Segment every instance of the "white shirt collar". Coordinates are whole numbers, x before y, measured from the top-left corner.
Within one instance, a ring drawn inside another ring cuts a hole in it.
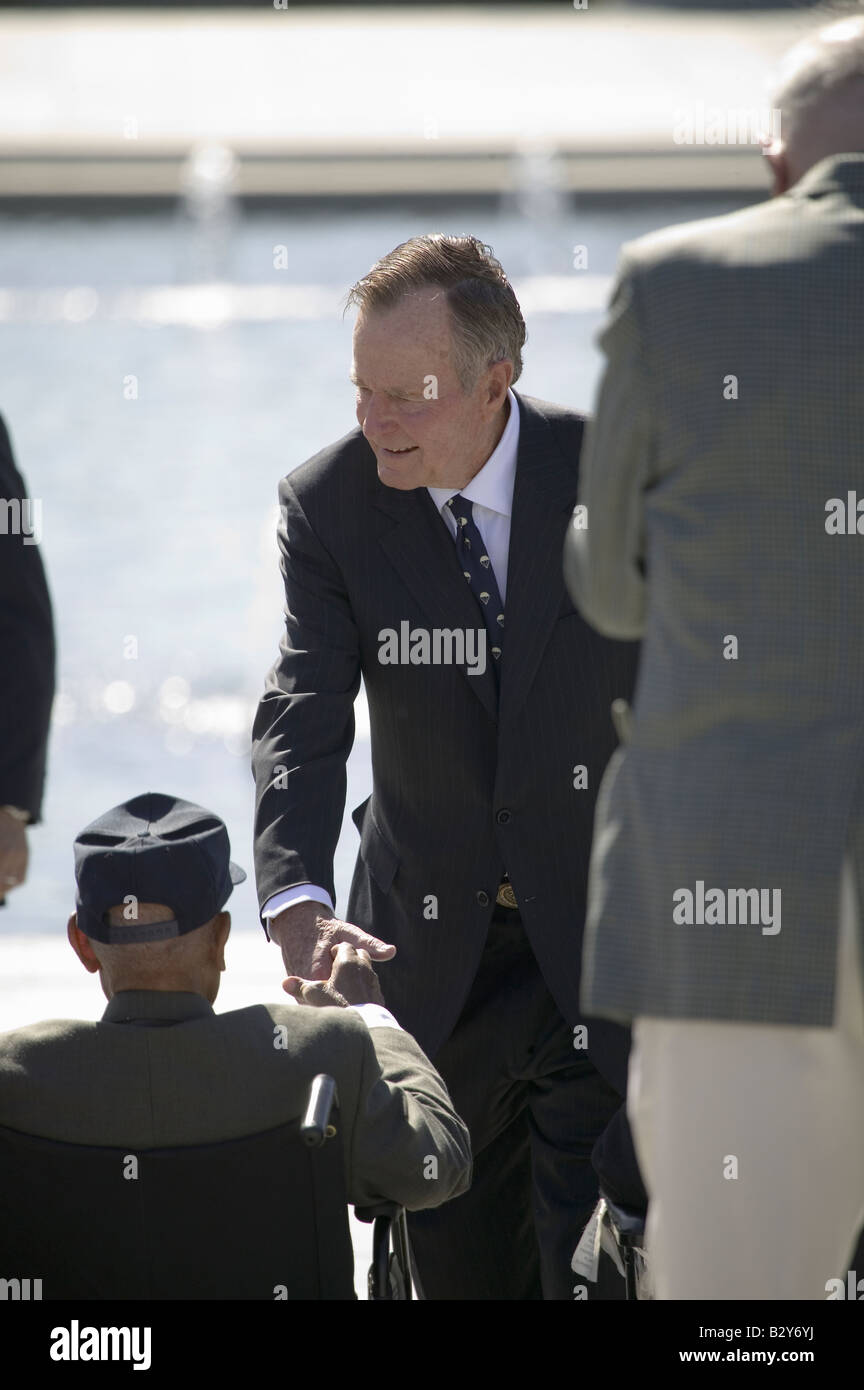
[[[472,479],[461,489],[450,487],[428,487],[427,491],[440,511],[449,499],[458,491],[468,500],[507,517],[511,516],[518,450],[520,418],[518,402],[512,390],[508,388],[509,416],[498,444],[486,462]]]

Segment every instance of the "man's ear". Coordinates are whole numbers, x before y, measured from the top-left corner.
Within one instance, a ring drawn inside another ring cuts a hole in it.
[[[82,932],[77,923],[77,914],[73,913],[68,920],[67,927],[67,937],[75,953],[89,973],[97,973],[100,969],[100,964],[93,951],[90,939]]]
[[[225,971],[226,967],[224,956],[225,947],[230,933],[231,917],[229,912],[225,911],[218,914],[214,943],[217,955],[217,963],[220,971]]]
[[[771,197],[777,197],[788,191],[792,184],[788,162],[784,146],[776,141],[770,147],[763,148],[763,155],[771,170],[772,176],[772,184]]]
[[[512,380],[513,372],[513,363],[507,358],[490,367],[486,381],[486,389],[484,405],[494,413],[502,407]]]

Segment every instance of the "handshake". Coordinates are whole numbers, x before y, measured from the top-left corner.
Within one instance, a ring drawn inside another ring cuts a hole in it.
[[[280,947],[288,976],[282,988],[302,1005],[347,1007],[367,1003],[385,1004],[380,985],[371,960],[391,960],[396,953],[396,947],[383,942],[350,923],[328,915],[328,910],[322,904],[306,900],[292,905],[269,922],[269,935]]]

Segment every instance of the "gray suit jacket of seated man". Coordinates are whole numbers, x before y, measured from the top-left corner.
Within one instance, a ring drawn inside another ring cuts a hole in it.
[[[0,1123],[19,1132],[76,1144],[144,1149],[221,1142],[271,1129],[302,1114],[313,1076],[323,1071],[336,1078],[349,1202],[361,1206],[389,1199],[412,1210],[434,1207],[468,1190],[472,1162],[468,1130],[453,1110],[444,1082],[410,1034],[390,1026],[369,1027],[353,1009],[303,1007],[295,1003],[259,1005],[217,1014],[203,995],[181,991],[123,990],[112,997],[100,1021],[50,1020],[0,1035]]]

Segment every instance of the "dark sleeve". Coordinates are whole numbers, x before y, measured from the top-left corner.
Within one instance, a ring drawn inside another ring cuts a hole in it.
[[[346,763],[354,740],[354,703],[361,677],[359,636],[339,566],[311,527],[288,479],[280,483],[280,518],[277,535],[285,594],[285,622],[278,659],[269,674],[254,722],[252,765],[256,781],[255,864],[260,907],[279,891],[303,882],[321,885],[335,901],[333,859],[341,828],[346,792]]]
[[[0,680],[0,805],[16,805],[28,811],[33,822],[40,821],[49,727],[55,684],[55,644],[51,604],[39,546],[41,535],[40,501],[34,504],[29,498],[24,480],[16,468],[6,427],[0,418],[0,651],[2,655],[2,676]]]

